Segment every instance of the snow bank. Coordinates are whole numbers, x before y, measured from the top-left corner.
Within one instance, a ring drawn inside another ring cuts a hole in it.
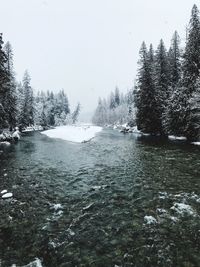
[[[102,127],[85,125],[80,125],[82,126],[63,126],[57,127],[54,129],[48,130],[41,133],[49,137],[54,138],[59,138],[68,141],[81,143],[82,142],[86,142],[90,140],[95,137],[96,133],[100,132],[102,129]]]
[[[195,145],[199,145],[200,147],[200,141],[196,141],[198,142],[192,142],[191,144]]]

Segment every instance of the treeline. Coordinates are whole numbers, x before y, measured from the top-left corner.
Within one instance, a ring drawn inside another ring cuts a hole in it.
[[[28,126],[39,125],[44,126],[54,126],[72,123],[75,123],[78,117],[80,110],[80,104],[75,108],[74,112],[70,113],[69,101],[63,89],[55,94],[52,92],[39,92],[35,97],[31,83],[31,79],[29,73],[25,71],[22,82],[18,83],[16,80],[13,68],[13,51],[10,43],[8,42],[3,46],[2,34],[0,34],[0,129],[8,128],[11,130],[17,126],[21,129],[25,128]]]
[[[69,102],[64,90],[62,90],[57,93],[53,93],[52,91],[47,91],[47,93],[43,92],[44,91],[39,92],[35,98],[35,124],[43,126],[51,125],[51,126],[55,125],[57,126],[61,125],[72,124],[76,122],[77,121],[80,110],[80,105],[78,102],[77,106],[73,112],[71,114],[70,111]]]
[[[106,125],[123,124],[128,122],[131,126],[135,124],[134,109],[134,103],[133,90],[128,91],[128,93],[124,95],[123,93],[120,94],[119,90],[117,87],[113,93],[112,91],[108,99],[103,99],[99,98],[98,104],[93,117],[92,122],[97,125],[103,126]]]
[[[164,135],[172,134],[179,136],[183,135],[189,140],[197,140],[200,136],[200,22],[198,9],[196,5],[193,5],[191,17],[187,31],[187,37],[185,49],[181,52],[180,45],[180,39],[177,32],[174,33],[169,50],[166,50],[163,40],[161,40],[155,52],[151,44],[148,50],[144,41],[140,50],[140,56],[137,83],[135,90],[136,94],[135,100],[136,108],[136,122],[138,129],[145,133]]]

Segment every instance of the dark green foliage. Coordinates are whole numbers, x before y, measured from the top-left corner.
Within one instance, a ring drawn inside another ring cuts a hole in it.
[[[187,111],[187,98],[185,93],[188,89],[184,87],[176,87],[173,91],[168,101],[164,115],[165,120],[163,122],[165,130],[167,134],[172,134],[178,136],[184,135],[184,131],[186,123],[186,115],[185,115]]]
[[[3,50],[3,43],[2,34],[0,34],[0,128],[2,128],[8,126],[8,123],[6,115],[6,108],[5,110],[6,104],[6,97],[7,91],[8,89],[7,84],[9,81],[9,76],[7,71],[5,65],[7,61],[6,55],[4,51]]]
[[[169,73],[169,77],[170,85],[172,88],[175,88],[178,83],[180,82],[181,76],[181,52],[179,47],[180,45],[180,38],[176,30],[171,41],[171,45],[168,54]]]
[[[6,62],[5,67],[7,72],[8,78],[7,82],[5,84],[6,89],[7,87],[5,98],[5,105],[6,119],[11,130],[12,129],[14,128],[16,124],[17,108],[17,104],[16,87],[16,83],[13,68],[13,55],[11,43],[7,42],[4,48],[5,53],[7,61]]]
[[[18,85],[18,114],[19,112],[18,119],[18,124],[21,128],[29,126],[34,124],[34,103],[33,90],[30,84],[30,81],[31,79],[29,74],[28,71],[25,71],[22,84],[21,83],[19,87]]]
[[[163,41],[161,40],[155,55],[151,52],[152,46],[148,54],[144,42],[140,53],[140,67],[138,75],[139,77],[137,87],[136,101],[137,111],[137,124],[139,129],[144,132],[154,133],[158,133],[163,135],[167,134],[182,135],[186,136],[188,140],[197,140],[200,136],[200,85],[199,81],[200,77],[200,27],[199,12],[197,6],[194,4],[189,26],[185,51],[183,55],[183,60],[181,57],[181,52],[179,47],[180,43],[180,39],[177,32],[175,32],[172,39],[170,48],[167,54]],[[153,64],[148,63],[153,62]]]
[[[3,50],[3,45],[2,34],[0,34],[0,128],[10,128],[12,131],[15,126],[19,126],[20,129],[37,124],[44,126],[53,125],[61,125],[65,123],[72,123],[72,117],[67,118],[68,114],[70,114],[69,102],[64,90],[60,90],[58,94],[54,95],[53,92],[47,92],[47,94],[40,92],[35,98],[31,84],[31,79],[29,73],[25,71],[22,83],[16,83],[13,67],[13,54],[11,45],[8,41]],[[74,115],[74,121],[77,120],[80,109],[80,105],[79,104]]]
[[[188,30],[188,36],[186,44],[185,52],[183,56],[183,67],[182,65],[183,72],[183,77],[182,84],[188,88],[188,93],[190,94],[193,92],[196,81],[199,76],[200,62],[200,26],[199,15],[199,11],[196,5],[194,5],[192,9],[192,12]]]
[[[198,79],[195,86],[195,89],[191,96],[189,100],[189,104],[187,106],[187,114],[186,112],[187,118],[186,125],[184,133],[188,140],[198,140],[196,139],[200,138],[200,80]]]
[[[142,46],[140,50],[140,62],[139,60],[140,67],[138,75],[138,89],[136,100],[137,113],[136,114],[136,122],[139,130],[148,133],[155,134],[159,134],[161,130],[161,122],[160,117],[161,117],[156,97],[157,97],[156,89],[154,79],[154,62],[153,49],[151,45],[150,50],[151,51],[147,52],[146,44],[143,42]]]

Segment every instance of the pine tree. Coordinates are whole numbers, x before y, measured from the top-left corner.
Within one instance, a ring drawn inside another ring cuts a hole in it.
[[[119,106],[120,104],[120,96],[118,87],[116,87],[115,90],[115,106]]]
[[[110,106],[109,104],[110,109],[115,109],[116,105],[115,98],[115,96],[113,92],[111,92],[110,99]]]
[[[6,115],[6,103],[5,103],[7,91],[8,87],[7,88],[7,83],[9,80],[8,74],[5,67],[7,60],[5,53],[3,50],[3,42],[2,35],[0,32],[0,128],[7,127],[8,125],[8,123]]]
[[[92,119],[92,121],[94,124],[102,126],[106,124],[107,122],[108,124],[107,111],[106,104],[107,106],[106,100],[101,100],[103,99],[99,98],[97,107],[95,111],[94,115]]]
[[[170,88],[175,88],[178,84],[180,82],[181,76],[181,52],[179,47],[180,45],[180,38],[176,30],[171,41],[171,45],[168,53],[169,69]]]
[[[47,125],[49,125],[53,126],[55,123],[55,100],[53,92],[50,92],[49,96],[47,98]]]
[[[72,114],[72,120],[73,124],[77,122],[80,111],[81,105],[80,107],[80,103],[78,103],[73,113]]]
[[[160,133],[161,123],[159,111],[157,106],[155,85],[154,80],[154,72],[153,70],[154,66],[154,62],[153,49],[151,45],[150,50],[148,53],[145,42],[144,41],[140,50],[140,59],[139,64],[140,66],[138,76],[138,80],[136,100],[137,113],[136,114],[136,122],[139,130],[143,132],[154,134]]]
[[[199,137],[200,139],[200,78],[198,78],[195,85],[195,89],[192,94],[189,101],[187,108],[188,116],[187,124],[185,128],[185,136],[186,136],[188,140],[196,141]]]
[[[18,113],[19,111],[18,119],[18,123],[20,127],[21,128],[29,126],[34,124],[34,103],[33,90],[30,84],[30,81],[31,79],[29,74],[28,71],[25,71],[23,79],[22,84],[21,86],[18,86],[19,99],[18,102]]]
[[[24,92],[23,87],[21,82],[17,84],[17,125],[21,127],[23,127],[24,123],[23,120],[24,122]]]
[[[161,40],[155,54],[155,73],[156,97],[156,101],[158,110],[159,118],[159,126],[158,124],[160,134],[163,135],[165,134],[164,126],[164,122],[165,118],[164,115],[167,104],[167,100],[170,96],[169,79],[169,68],[167,55],[165,46],[163,41],[161,38]]]
[[[181,135],[183,132],[183,121],[184,115],[183,117],[181,113],[183,112],[184,107],[180,108],[180,103],[184,103],[185,100],[183,95],[179,93],[185,91],[185,88],[180,86],[179,84],[181,79],[181,53],[179,47],[180,43],[180,39],[178,33],[175,31],[171,41],[171,45],[168,53],[169,75],[169,91],[165,106],[167,107],[164,110],[162,118],[163,122],[162,122],[164,130],[166,134],[170,134]]]
[[[17,99],[16,98],[16,83],[14,75],[13,66],[13,53],[11,44],[8,42],[7,42],[4,48],[5,53],[7,61],[6,59],[5,67],[8,75],[8,80],[5,86],[7,87],[5,99],[5,110],[8,123],[11,130],[16,124],[16,117],[17,113],[16,104]]]
[[[182,85],[189,89],[187,91],[188,96],[192,94],[194,90],[195,83],[199,76],[200,64],[200,28],[199,11],[196,5],[194,5],[192,9],[192,12],[190,21],[188,29],[188,36],[186,44],[185,52],[183,56],[183,78]]]
[[[198,95],[197,91],[199,87],[199,83],[200,71],[199,73],[200,65],[200,27],[199,10],[195,4],[192,9],[191,19],[189,24],[188,35],[184,56],[183,61],[183,78],[182,83],[186,89],[184,93],[186,99],[184,103],[181,103],[183,107],[181,108],[184,109],[185,108],[184,118],[185,118],[184,124],[185,126],[183,134],[187,137],[188,140],[193,139],[198,135],[196,132],[196,128],[194,120],[193,112],[194,112],[193,108],[192,103],[195,103],[195,96]]]
[[[184,135],[186,123],[185,116],[186,112],[187,114],[188,107],[187,100],[188,102],[186,91],[187,93],[187,88],[182,86],[176,86],[173,90],[168,102],[164,115],[165,119],[163,125],[164,123],[165,132],[168,134],[172,134],[177,136],[181,136]]]

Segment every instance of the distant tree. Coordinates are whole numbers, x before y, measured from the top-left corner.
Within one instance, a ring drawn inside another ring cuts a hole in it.
[[[77,122],[79,114],[80,114],[80,110],[81,108],[80,103],[78,103],[73,113],[72,114],[72,120],[73,124]]]
[[[120,95],[118,87],[116,87],[115,90],[115,106],[119,106],[120,104]]]
[[[94,124],[103,126],[104,125],[107,123],[108,123],[107,118],[106,105],[106,101],[104,101],[100,98],[99,98],[97,107],[93,116],[92,121]]]
[[[55,123],[55,119],[54,115],[55,111],[55,98],[53,92],[50,92],[48,96],[47,97],[47,101],[46,105],[47,111],[47,123],[48,125],[52,125],[52,127]]]
[[[110,106],[109,104],[110,109],[115,109],[116,105],[115,98],[115,96],[113,92],[111,92],[110,99]]]

